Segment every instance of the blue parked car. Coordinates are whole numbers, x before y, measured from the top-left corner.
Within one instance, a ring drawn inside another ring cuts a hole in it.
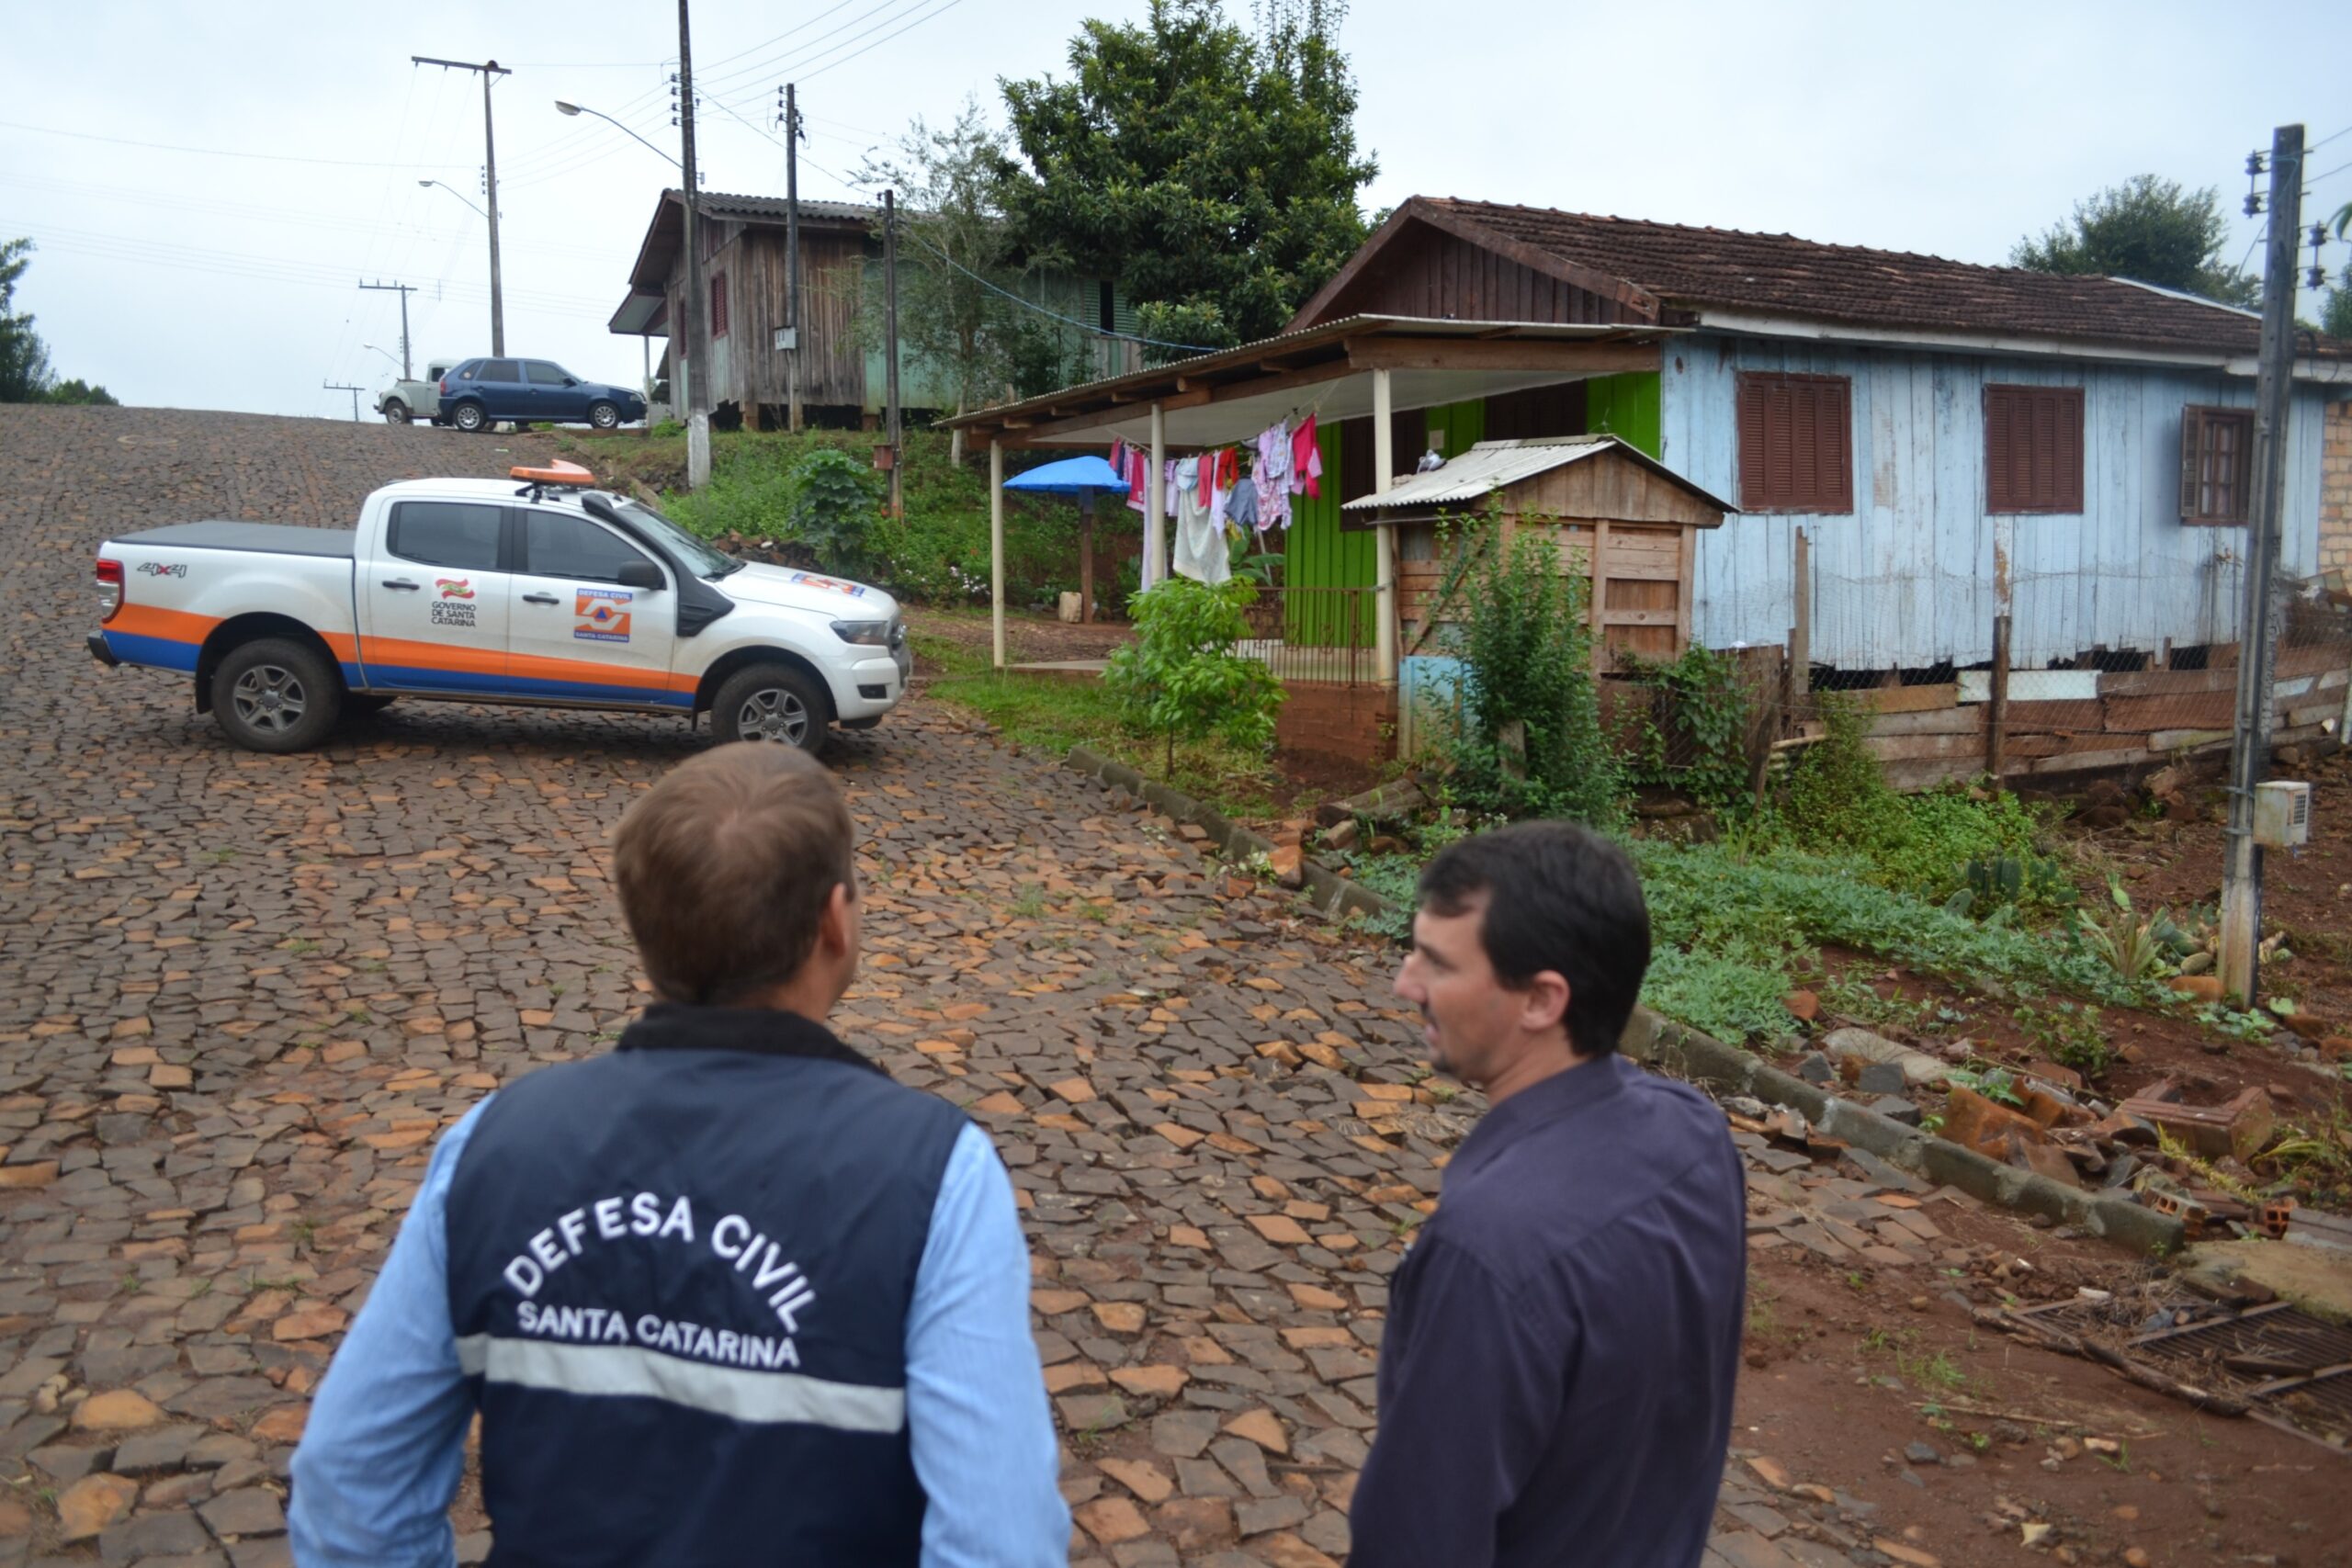
[[[550,361],[480,356],[457,365],[439,382],[439,419],[467,433],[482,432],[502,420],[521,423],[585,423],[604,431],[643,419],[648,409],[642,394],[632,389],[582,380]]]

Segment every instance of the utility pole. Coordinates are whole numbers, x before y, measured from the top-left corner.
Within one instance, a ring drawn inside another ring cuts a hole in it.
[[[494,77],[512,73],[493,60],[480,63],[413,56],[413,63],[430,63],[446,68],[473,71],[481,73],[485,128],[485,154],[484,175],[491,275],[492,354],[503,356],[503,301],[497,189],[491,91]]]
[[[797,190],[797,149],[800,136],[796,84],[786,84],[783,90],[786,159],[786,312],[789,430],[798,432],[804,425],[798,333],[799,274],[798,207]]]
[[[363,388],[344,384],[335,384],[322,382],[322,389],[348,391],[352,398],[352,419],[356,423],[359,420],[358,404],[358,397]]]
[[[711,471],[709,439],[710,389],[704,328],[707,306],[696,231],[697,169],[694,121],[695,100],[691,63],[689,0],[678,0],[680,58],[677,89],[682,147],[684,266],[684,327],[687,343],[684,366],[689,489],[707,485]]]
[[[2291,378],[2304,132],[2301,124],[2276,129],[2269,167],[2268,227],[2257,382],[2251,497],[2231,767],[2218,970],[2225,995],[2250,1008],[2258,987],[2263,853],[2253,834],[2255,790],[2267,773],[2275,700],[2277,580],[2281,537],[2285,447]]]
[[[382,282],[369,283],[362,281],[357,285],[361,289],[393,291],[399,292],[402,324],[401,342],[401,379],[411,379],[411,356],[408,312],[408,294],[417,291],[414,286],[409,286],[396,282],[388,284]]]
[[[894,190],[887,189],[883,192],[886,301],[887,428],[891,461],[888,482],[890,513],[894,518],[903,516],[902,484],[901,420],[896,257],[896,213]]]

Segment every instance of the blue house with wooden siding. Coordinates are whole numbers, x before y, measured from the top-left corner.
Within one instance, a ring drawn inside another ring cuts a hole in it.
[[[968,415],[956,423],[995,446],[1145,443],[1171,456],[1244,439],[1272,418],[1317,413],[1326,477],[1321,500],[1298,507],[1284,543],[1284,626],[1292,640],[1373,643],[1378,695],[1345,699],[1357,730],[1409,739],[1415,692],[1444,667],[1401,621],[1412,541],[1340,509],[1410,474],[1425,451],[1453,457],[1481,442],[1610,433],[1738,511],[1694,539],[1686,599],[1690,641],[1717,649],[1787,645],[1802,622],[1801,656],[1822,681],[1963,684],[1956,673],[1991,660],[1996,617],[2009,618],[2013,669],[2216,675],[2236,652],[2259,321],[2236,309],[2118,278],[2064,276],[1801,240],[1453,199],[1414,197],[1402,205],[1275,338]],[[2307,335],[2299,345],[2287,431],[2284,571],[2301,579],[2352,566],[2352,344]],[[1905,747],[1904,761],[1961,761],[1965,745]],[[1367,595],[1371,610],[1335,621],[1325,597]],[[1297,680],[1291,707],[1338,701]]]
[[[1660,369],[1553,388],[1532,420],[1510,411],[1496,430],[1497,401],[1399,416],[1398,450],[1459,452],[1481,437],[1612,432],[1742,510],[1697,547],[1693,639],[1712,648],[1783,643],[1792,628],[1799,534],[1808,545],[1811,660],[1843,671],[1917,670],[1987,661],[1996,615],[2011,615],[2013,664],[2037,668],[2104,651],[2149,655],[2233,642],[2237,634],[2259,318],[2252,313],[2121,279],[2063,276],[1800,240],[1459,200],[1408,199],[1291,322],[1292,330],[1374,310],[1479,320],[1645,320],[1680,330],[1664,344]],[[2352,516],[2322,507],[2322,446],[2352,439],[2352,344],[2308,338],[2297,367],[2288,433],[2284,569],[2310,578],[2352,544]]]

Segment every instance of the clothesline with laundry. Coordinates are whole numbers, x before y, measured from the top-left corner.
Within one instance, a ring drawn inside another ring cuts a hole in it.
[[[1215,447],[1188,457],[1162,459],[1160,493],[1163,517],[1174,525],[1170,563],[1176,573],[1214,584],[1230,577],[1228,543],[1255,533],[1262,548],[1270,534],[1291,524],[1293,496],[1319,497],[1323,468],[1317,423],[1320,399],[1301,418],[1279,418],[1249,442]],[[1149,450],[1120,439],[1114,442],[1108,457],[1114,472],[1128,482],[1127,506],[1145,516],[1148,547],[1158,553],[1157,532],[1150,517]]]

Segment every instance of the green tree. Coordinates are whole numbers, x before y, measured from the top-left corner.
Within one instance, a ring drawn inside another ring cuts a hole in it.
[[[2115,276],[2196,294],[2230,305],[2251,308],[2259,304],[2260,279],[2224,260],[2227,225],[2215,187],[2188,191],[2178,182],[2143,173],[2075,205],[2073,219],[2018,243],[2011,252],[2011,265],[2051,273]]]
[[[101,385],[88,384],[77,378],[55,381],[45,392],[42,400],[55,404],[77,404],[119,406],[119,400],[114,397]]]
[[[2327,291],[2324,302],[2320,328],[2327,336],[2352,340],[2352,265],[2346,265],[2337,284]]]
[[[902,352],[941,368],[952,388],[957,414],[989,400],[1017,378],[1013,362],[1021,341],[1013,316],[1023,312],[999,289],[1013,289],[1013,242],[1001,201],[1006,147],[1002,135],[987,123],[976,100],[967,98],[950,125],[935,129],[918,117],[892,152],[869,155],[855,175],[863,186],[895,188],[899,207],[899,323]],[[883,341],[879,291],[870,291],[862,312],[862,333],[876,344]],[[953,433],[951,458],[963,460],[963,432]]]
[[[1357,150],[1353,123],[1357,90],[1336,40],[1345,0],[1265,0],[1255,36],[1228,20],[1217,0],[1152,0],[1144,25],[1086,21],[1068,51],[1071,79],[1043,78],[1001,84],[1021,162],[1007,164],[1004,201],[1017,235],[1034,254],[1089,275],[1123,279],[1147,337],[1217,347],[1272,334],[1355,249],[1366,232],[1356,196],[1378,166]]]
[[[20,238],[0,243],[0,402],[40,401],[50,384],[50,364],[45,344],[34,329],[34,318],[30,313],[18,314],[13,310],[13,296],[17,283],[27,270],[33,243],[29,239]]]
[[[1249,634],[1246,610],[1256,600],[1255,585],[1238,578],[1215,586],[1172,576],[1129,602],[1137,637],[1113,652],[1102,676],[1104,688],[1121,701],[1131,725],[1143,732],[1165,737],[1167,769],[1172,773],[1175,738],[1216,732],[1238,748],[1255,752],[1272,745],[1283,689],[1263,662],[1238,653],[1236,645]]]

